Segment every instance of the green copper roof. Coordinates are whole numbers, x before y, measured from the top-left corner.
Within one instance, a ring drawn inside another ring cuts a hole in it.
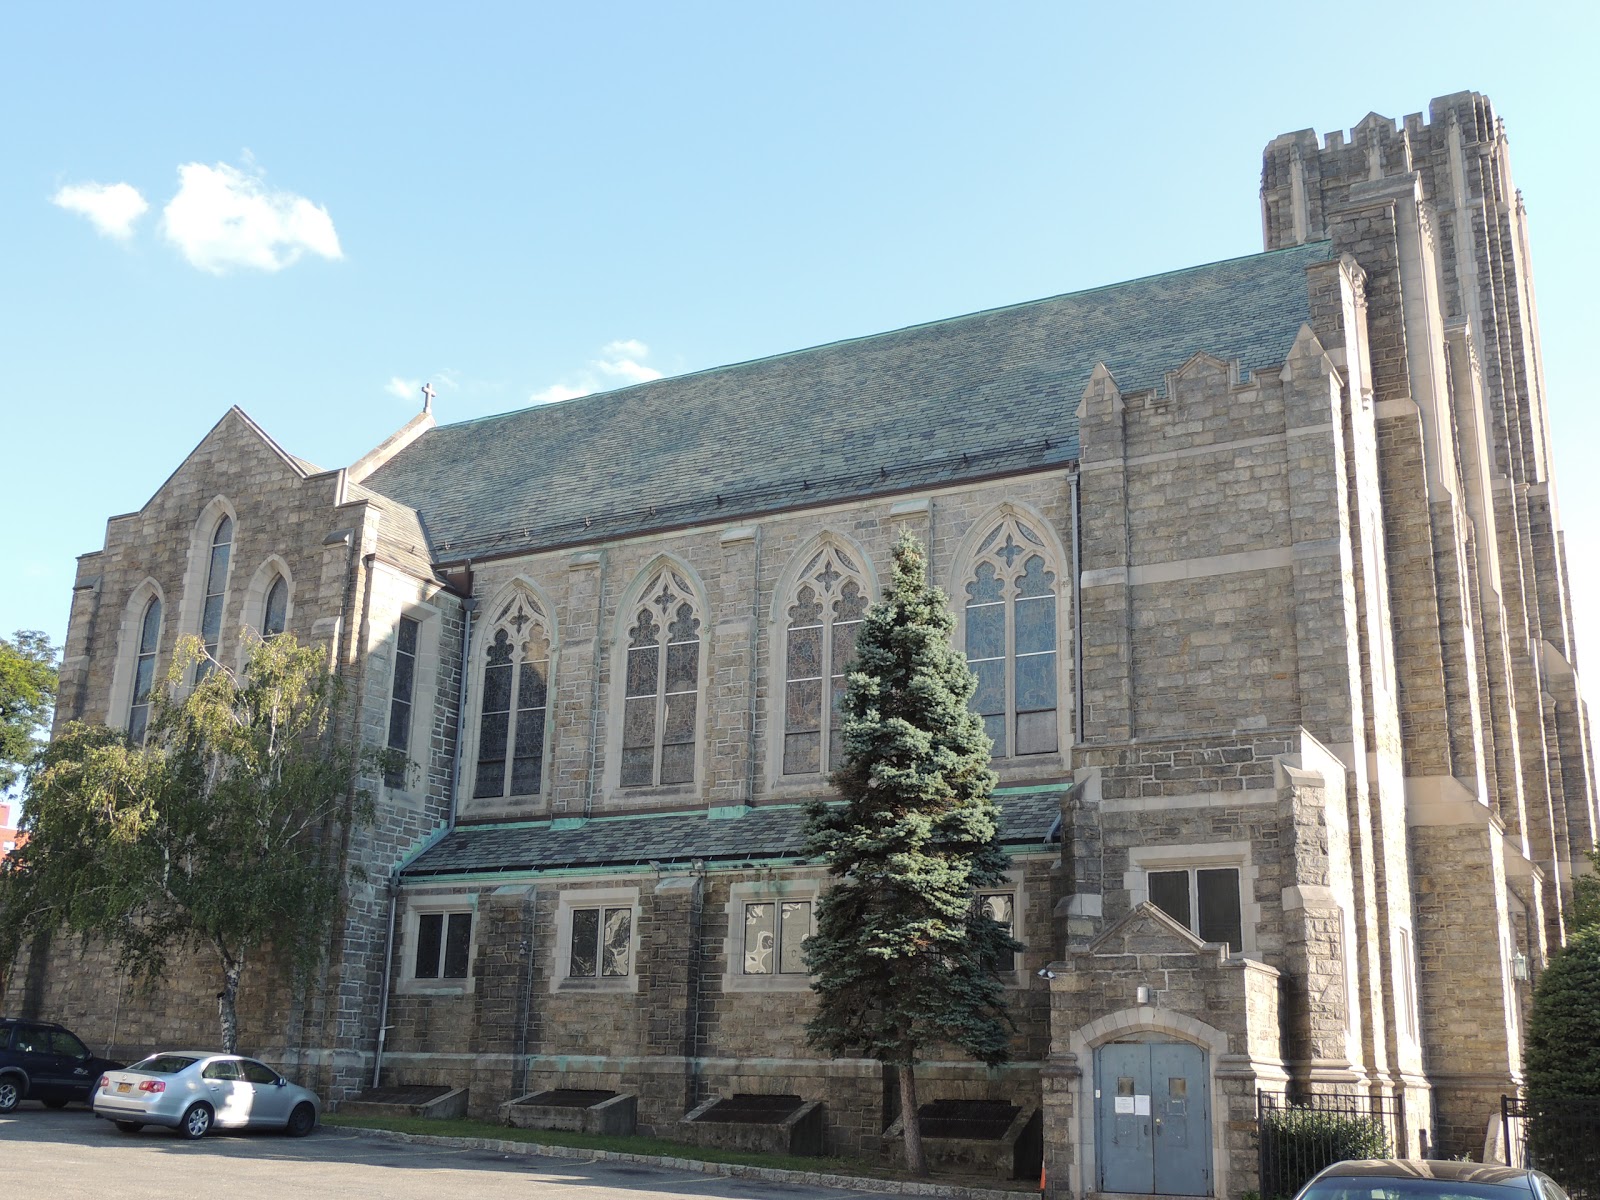
[[[696,859],[723,866],[746,861],[804,858],[805,813],[801,807],[786,805],[751,809],[735,819],[703,812],[592,819],[574,827],[559,827],[553,822],[457,827],[402,872],[407,879],[437,875],[498,874],[579,868],[608,868],[659,863],[684,863]],[[1001,813],[1000,841],[1005,845],[1039,845],[1049,841],[1060,812],[1064,786],[994,796]]]
[[[1071,464],[1078,456],[1075,409],[1095,364],[1104,360],[1125,393],[1162,386],[1163,376],[1199,350],[1240,362],[1245,372],[1283,362],[1309,310],[1305,268],[1330,256],[1328,243],[1313,243],[865,337],[431,430],[368,478],[365,485],[420,511],[438,561],[587,543],[662,528],[740,518],[771,511]]]

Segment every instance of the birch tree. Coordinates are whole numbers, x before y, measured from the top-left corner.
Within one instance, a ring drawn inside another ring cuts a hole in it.
[[[134,745],[122,731],[83,723],[69,725],[49,745],[27,779],[23,846],[0,864],[0,961],[8,961],[25,939],[59,928],[114,946],[124,968],[136,976],[158,982],[176,957],[206,962],[216,979],[220,1042],[227,1053],[237,1052],[239,989],[247,966],[266,957],[293,979],[304,979],[317,964],[341,896],[343,830],[370,819],[370,800],[355,786],[363,756],[330,734],[339,691],[323,652],[282,635],[254,644],[242,671],[208,658],[197,638],[183,639],[165,681],[152,698],[152,717],[145,745]]]

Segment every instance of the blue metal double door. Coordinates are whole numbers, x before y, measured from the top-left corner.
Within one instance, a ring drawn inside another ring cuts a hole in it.
[[[1131,1042],[1106,1044],[1096,1051],[1095,1080],[1099,1190],[1103,1192],[1181,1196],[1212,1195],[1211,1149],[1208,1076],[1205,1052],[1192,1044],[1160,1042]]]

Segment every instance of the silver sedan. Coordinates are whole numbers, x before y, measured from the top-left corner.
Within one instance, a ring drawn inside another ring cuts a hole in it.
[[[95,1117],[111,1120],[124,1133],[134,1133],[147,1124],[173,1128],[183,1137],[196,1140],[214,1128],[277,1128],[296,1136],[305,1136],[317,1126],[321,1107],[319,1098],[256,1060],[204,1051],[182,1051],[157,1054],[125,1068],[103,1073],[91,1094]]]

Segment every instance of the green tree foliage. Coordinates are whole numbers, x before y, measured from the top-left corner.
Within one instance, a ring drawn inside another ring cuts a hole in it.
[[[206,659],[197,638],[183,639],[165,682],[153,698],[153,717],[145,746],[132,745],[122,732],[90,724],[72,723],[52,742],[29,777],[23,828],[29,839],[0,869],[0,961],[8,961],[25,939],[58,928],[107,941],[132,973],[156,980],[172,955],[202,953],[217,971],[221,1041],[229,1053],[237,1047],[236,1003],[243,968],[270,944],[294,977],[303,979],[318,961],[341,889],[340,829],[370,819],[370,803],[354,786],[361,759],[329,734],[339,691],[323,653],[284,635],[255,645],[242,673]],[[210,668],[192,690],[183,686],[201,660]]]
[[[907,534],[895,548],[893,582],[865,617],[856,644],[856,660],[841,703],[845,760],[831,780],[846,802],[836,807],[818,803],[810,810],[809,849],[826,862],[834,882],[818,901],[818,931],[804,947],[820,1006],[806,1033],[811,1043],[826,1053],[874,1058],[897,1069],[908,1169],[925,1174],[913,1069],[925,1047],[952,1046],[991,1066],[1008,1058],[1010,1025],[999,975],[1020,948],[1006,929],[977,909],[975,891],[1002,883],[1006,863],[998,844],[990,741],[968,704],[976,684],[963,656],[951,647],[953,620],[945,593],[928,585],[922,548]]]
[[[1600,927],[1591,926],[1576,930],[1565,947],[1553,957],[1536,985],[1525,1050],[1526,1087],[1531,1102],[1567,1099],[1600,1100]]]
[[[1600,1180],[1600,1148],[1592,1138],[1593,1118],[1600,1113],[1600,926],[1592,924],[1574,930],[1566,946],[1555,954],[1536,985],[1525,1045],[1525,1082],[1528,1111],[1528,1148],[1531,1160],[1565,1186],[1576,1190],[1582,1181]]]
[[[4,791],[17,781],[38,750],[37,735],[44,729],[53,709],[57,688],[56,652],[43,632],[22,630],[10,641],[0,637],[0,791]]]
[[[1591,872],[1576,878],[1573,885],[1574,901],[1569,920],[1574,930],[1600,926],[1600,856],[1593,848],[1585,852],[1591,864]]]

